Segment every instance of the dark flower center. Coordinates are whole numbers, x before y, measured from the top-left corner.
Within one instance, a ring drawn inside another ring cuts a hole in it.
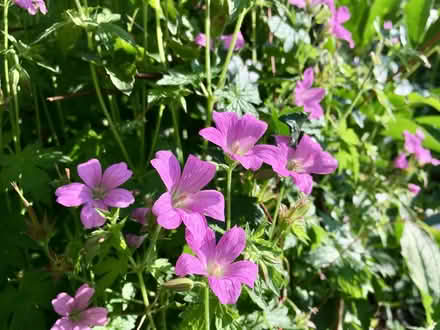
[[[304,172],[304,170],[302,165],[298,160],[292,159],[290,160],[289,160],[287,164],[287,168],[289,171],[293,171],[299,173]]]
[[[73,310],[69,315],[69,319],[73,322],[78,322],[82,320],[81,313],[81,311],[75,310]]]
[[[105,188],[99,185],[97,185],[93,190],[93,199],[96,200],[102,200],[104,199],[107,192]]]
[[[225,267],[215,262],[213,262],[208,264],[207,269],[208,275],[213,276],[217,278],[222,278],[224,275],[225,271]]]

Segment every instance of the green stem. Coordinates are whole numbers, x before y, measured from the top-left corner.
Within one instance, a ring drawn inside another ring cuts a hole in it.
[[[270,232],[269,237],[271,240],[273,237],[279,212],[282,200],[284,196],[285,188],[286,187],[282,184],[280,191],[278,196],[277,203]]]
[[[147,110],[147,95],[145,91],[147,85],[145,81],[142,81],[141,88],[141,117],[138,119],[141,120],[141,128],[140,137],[141,141],[140,152],[140,158],[139,160],[141,169],[144,165],[145,157],[145,118]],[[145,60],[147,52],[148,46],[148,7],[149,9],[148,3],[144,1],[143,6],[143,27],[144,31],[143,36],[144,38],[143,43],[144,51],[143,56]]]
[[[253,8],[252,11],[252,37],[251,35],[252,41],[252,60],[254,64],[257,62],[257,41],[256,43],[257,36],[256,38],[257,33],[256,30],[257,32],[256,26],[257,28],[257,8]]]
[[[172,118],[174,129],[174,133],[176,141],[177,147],[176,154],[177,152],[177,157],[180,163],[183,163],[183,151],[180,134],[178,123],[178,119],[177,106],[174,104],[172,104],[171,107]]]
[[[206,285],[204,289],[204,313],[205,323],[204,321],[205,326],[205,330],[209,330],[210,328],[210,323],[209,304],[209,293],[210,295],[209,286],[207,282]]]
[[[36,115],[36,119],[37,133],[40,145],[43,145],[43,141],[41,129],[41,124],[40,111],[38,99],[37,90],[34,85],[33,87],[32,85],[32,91],[34,100],[34,104]]]
[[[205,48],[205,65],[207,84],[208,95],[211,96],[212,94],[212,80],[210,55],[211,51],[211,25],[210,18],[211,4],[211,0],[206,0],[206,7],[205,30],[206,41]]]
[[[4,51],[7,52],[9,47],[8,42],[8,14],[9,2],[8,0],[4,0],[4,9],[3,13],[4,27]],[[5,84],[5,93],[4,98],[7,105],[8,102],[8,98],[10,94],[9,73],[9,68],[7,56],[6,52],[3,57],[4,62]],[[3,129],[2,131],[3,123],[3,111],[0,111],[0,156],[3,151]]]
[[[232,177],[232,173],[236,165],[234,164],[232,165],[230,165],[227,171],[227,209],[226,226],[226,230],[229,230],[231,227],[231,195]]]
[[[136,271],[138,278],[139,283],[143,299],[146,311],[150,324],[150,326],[154,329],[156,329],[155,323],[153,318],[149,310],[150,307],[148,295],[147,291],[143,277],[142,271],[138,270],[139,271]]]
[[[12,85],[12,91],[15,114],[14,122],[15,120],[15,132],[14,137],[16,152],[22,151],[21,150],[21,144],[20,140],[21,140],[20,118],[20,111],[18,97],[17,88],[17,84],[14,82]],[[17,55],[15,53],[14,58],[14,63],[17,68],[19,65],[19,60]]]
[[[157,142],[158,137],[161,125],[163,114],[165,107],[162,103],[159,108],[159,111],[157,120],[154,134],[153,138],[149,155],[147,160],[147,164],[149,164],[153,156]]]
[[[149,267],[151,263],[150,260],[152,256],[152,255],[156,249],[156,244],[161,230],[161,226],[158,224],[156,224],[156,227],[152,237],[147,251],[145,255],[144,262],[144,266],[145,264],[147,268]]]
[[[38,89],[37,87],[38,93],[40,95],[43,107],[44,112],[48,122],[49,128],[52,134],[55,141],[56,146],[60,146],[60,144],[58,136],[51,116],[47,105],[47,101],[44,98],[44,97]]]
[[[155,17],[156,21],[156,30],[157,42],[159,53],[159,55],[161,63],[166,64],[166,58],[163,43],[163,35],[160,22],[160,2],[159,0],[155,0],[156,4],[155,3],[156,13]]]

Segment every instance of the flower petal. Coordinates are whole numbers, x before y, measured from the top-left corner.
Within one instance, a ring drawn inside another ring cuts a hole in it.
[[[304,88],[309,88],[312,86],[314,79],[314,72],[312,67],[308,68],[304,71],[304,78],[301,82],[301,86]]]
[[[219,299],[222,304],[235,304],[240,296],[241,290],[241,285],[238,280],[230,279],[219,279],[210,275],[208,278],[210,287],[214,293]]]
[[[205,139],[224,149],[226,144],[226,139],[225,135],[222,135],[221,131],[216,128],[212,127],[208,127],[201,130],[200,129],[199,135],[200,135]]]
[[[149,213],[150,209],[148,208],[135,208],[131,214],[131,217],[137,221],[139,223],[143,225],[146,225],[147,223],[147,214]]]
[[[226,137],[231,127],[235,125],[235,123],[239,120],[237,114],[233,112],[213,112],[213,119],[217,128],[221,133],[222,135]]]
[[[294,182],[298,187],[300,191],[301,191],[308,196],[311,192],[313,187],[313,179],[311,175],[307,173],[304,173],[300,174],[295,172],[291,172],[291,175]]]
[[[253,171],[257,170],[261,167],[263,162],[252,150],[245,155],[241,155],[233,154],[232,153],[231,158],[239,162],[245,169],[249,169]]]
[[[351,16],[348,8],[344,6],[338,8],[336,14],[337,18],[337,22],[341,24],[349,20]]]
[[[196,253],[201,263],[206,267],[209,260],[214,260],[216,252],[216,243],[215,234],[213,230],[208,227],[205,232],[205,236],[195,236],[192,232],[187,229],[185,232],[186,241],[193,252]]]
[[[136,249],[140,247],[144,241],[146,237],[146,235],[141,235],[129,234],[125,234],[125,240],[128,246],[129,246]]]
[[[156,158],[151,161],[152,166],[156,169],[165,185],[168,191],[172,190],[174,186],[178,184],[181,174],[180,164],[174,154],[169,151],[160,151],[155,154]]]
[[[117,189],[113,189],[106,193],[106,194],[103,201],[106,205],[113,207],[123,208],[127,207],[132,204],[135,200],[132,193],[129,191],[125,189],[119,188],[115,188]]]
[[[105,223],[106,219],[100,215],[98,213],[95,208],[106,209],[108,208],[101,202],[95,201],[85,204],[83,207],[80,214],[81,221],[86,229],[94,228],[102,226]]]
[[[93,287],[92,289],[88,284],[83,284],[76,292],[74,299],[75,299],[74,308],[78,311],[86,309],[88,307],[90,299],[94,294],[95,291]]]
[[[178,211],[187,229],[191,232],[194,237],[203,237],[206,235],[206,231],[208,227],[207,222],[205,217],[199,213],[179,209]]]
[[[252,288],[257,277],[258,273],[258,265],[253,262],[244,260],[242,261],[234,262],[227,267],[225,274],[224,273],[225,278],[235,279],[242,283],[247,285]]]
[[[308,113],[310,113],[309,118],[312,119],[319,119],[323,117],[324,115],[323,109],[319,103],[305,103],[304,106],[304,111]]]
[[[177,188],[176,189],[180,192],[194,193],[199,191],[205,186],[214,178],[216,170],[216,166],[209,162],[200,160],[200,159],[190,154],[187,160],[181,177]]]
[[[254,146],[257,141],[262,137],[267,129],[268,125],[263,121],[259,120],[250,114],[246,114],[237,121],[233,123],[227,135],[226,141],[229,153],[243,156],[247,154]]]
[[[186,207],[194,212],[197,212],[213,218],[220,221],[224,221],[225,218],[224,213],[225,207],[223,194],[217,191],[213,190],[204,190],[196,193],[191,196],[191,203]]]
[[[283,163],[282,158],[281,156],[280,158],[280,152],[279,148],[276,147],[271,145],[260,144],[255,146],[253,150],[254,150],[255,155],[259,158],[265,163],[270,165],[274,167],[278,167]],[[286,163],[286,161],[283,162]]]
[[[338,163],[336,159],[331,156],[328,152],[323,151],[320,145],[307,135],[304,135],[301,140],[296,149],[293,155],[294,159],[299,161],[304,170],[308,173],[324,174],[328,174],[334,172],[338,166]]]
[[[101,183],[102,175],[102,170],[101,165],[98,159],[92,159],[84,163],[79,164],[77,167],[78,174],[85,183],[91,188],[93,188]]]
[[[405,153],[401,153],[396,158],[393,163],[395,168],[403,169],[407,169],[409,165],[408,161],[406,157]]]
[[[51,330],[77,330],[75,329],[74,328],[75,324],[67,317],[63,317],[63,318],[58,319],[52,327]]]
[[[204,266],[197,257],[184,253],[178,258],[175,268],[175,271],[177,275],[181,277],[185,276],[189,274],[195,274],[207,276],[207,273]]]
[[[55,192],[57,197],[56,201],[60,204],[64,206],[69,207],[79,206],[92,200],[93,200],[92,192],[89,187],[81,183],[72,183],[59,187]]]
[[[72,310],[72,309],[74,305],[74,298],[64,292],[58,294],[56,298],[51,301],[55,312],[62,316],[68,316]]]
[[[420,186],[410,183],[409,185],[408,183],[408,190],[415,196],[420,192],[421,188]]]
[[[244,230],[239,227],[235,226],[224,234],[218,243],[216,249],[216,261],[220,264],[229,264],[233,262],[241,253],[244,250],[246,242],[246,235]]]
[[[172,203],[172,197],[171,193],[167,192],[162,194],[158,200],[154,204],[152,209],[155,216],[157,216],[157,221],[160,225],[166,229],[175,229],[180,226],[182,221],[181,216],[173,206]]]
[[[93,326],[105,325],[108,321],[107,315],[108,313],[107,309],[102,307],[94,307],[88,309],[81,312],[79,316],[81,320],[78,323],[79,326],[87,327],[88,326],[94,327]]]
[[[121,163],[114,164],[107,168],[104,172],[102,179],[102,185],[108,190],[113,189],[121,185],[127,181],[132,175],[132,171],[127,168],[127,164],[124,162],[119,162]]]
[[[296,7],[301,8],[305,8],[306,4],[305,0],[289,0],[289,3],[296,6]]]

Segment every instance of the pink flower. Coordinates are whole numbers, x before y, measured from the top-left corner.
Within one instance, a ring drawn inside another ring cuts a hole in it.
[[[85,228],[101,227],[105,222],[105,218],[98,214],[96,208],[105,210],[109,207],[125,208],[134,202],[134,198],[131,192],[125,189],[116,188],[128,180],[132,175],[132,171],[128,170],[127,165],[123,162],[111,165],[102,175],[100,160],[92,159],[77,166],[78,174],[85,183],[73,183],[62,186],[56,190],[57,202],[67,207],[72,207],[79,206],[84,204],[80,214],[81,220]]]
[[[330,33],[334,35],[337,39],[338,38],[345,40],[349,43],[350,48],[354,48],[354,42],[352,38],[351,33],[341,25],[350,19],[350,13],[348,8],[344,6],[337,9],[334,3],[334,0],[327,0],[332,15],[330,19]]]
[[[424,165],[425,164],[430,163],[434,165],[440,165],[440,160],[433,158],[430,151],[422,147],[422,142],[425,137],[423,131],[419,129],[417,129],[415,134],[411,134],[409,131],[405,130],[403,134],[405,138],[405,148],[408,153],[414,154],[420,165]]]
[[[151,161],[152,166],[156,169],[165,185],[168,190],[153,204],[153,213],[158,217],[157,222],[163,227],[167,229],[174,229],[180,226],[183,221],[187,228],[195,235],[199,235],[203,236],[207,227],[206,215],[220,221],[224,221],[224,197],[220,192],[213,190],[200,190],[212,180],[215,175],[216,169],[215,165],[205,161],[203,161],[192,155],[189,156],[181,174],[180,164],[174,155],[168,151],[160,151],[156,153],[156,158]]]
[[[304,135],[295,149],[289,146],[290,138],[281,136],[276,136],[277,147],[269,145],[260,145],[256,147],[256,154],[266,163],[272,166],[273,170],[281,176],[284,177],[290,176],[294,182],[302,192],[308,195],[312,192],[313,182],[312,173],[319,174],[328,174],[334,172],[338,166],[338,162],[328,153],[322,150],[320,145],[307,135]]]
[[[289,0],[289,3],[299,8],[305,8],[305,7],[308,2],[311,7],[315,6],[319,4],[326,4],[328,0]]]
[[[215,234],[209,227],[205,235],[200,237],[193,236],[190,232],[186,231],[186,240],[191,249],[196,253],[196,256],[184,253],[178,259],[175,267],[177,275],[182,277],[191,274],[196,274],[208,277],[209,285],[222,304],[235,304],[241,292],[241,284],[246,284],[252,289],[258,274],[258,266],[254,263],[250,261],[241,261],[233,262],[241,253],[244,250],[246,241],[245,233],[242,228],[235,226],[227,231],[216,245]]]
[[[407,169],[409,165],[407,160],[406,157],[405,153],[402,153],[398,155],[398,156],[394,161],[394,167],[396,168],[403,169]]]
[[[205,34],[201,33],[200,33],[195,37],[194,41],[197,45],[201,47],[205,47],[206,45],[206,38]],[[213,46],[213,42],[211,39],[211,45],[210,47],[212,51]]]
[[[148,208],[137,208],[131,213],[131,217],[137,222],[142,225],[141,233],[146,231],[147,219],[147,215],[150,211],[150,209]],[[125,239],[127,244],[131,247],[138,249],[144,241],[146,237],[146,235],[139,235],[128,233],[129,234],[125,234]]]
[[[387,30],[391,30],[393,26],[392,22],[390,21],[385,21],[384,24],[384,29]]]
[[[408,184],[408,190],[415,196],[419,194],[417,193],[419,193],[421,189],[420,186],[413,184],[409,183],[411,184]]]
[[[223,41],[223,45],[226,50],[228,50],[230,47],[231,41],[232,43],[233,34],[229,35],[224,35],[219,38]],[[234,50],[238,50],[244,47],[245,43],[244,37],[243,36],[241,32],[239,32],[237,38],[237,39]]]
[[[257,170],[262,166],[262,161],[255,155],[254,150],[255,144],[264,134],[268,126],[264,121],[260,121],[250,114],[246,114],[242,117],[238,118],[237,114],[232,112],[223,112],[225,113],[213,112],[213,119],[217,128],[211,127],[202,129],[199,133],[202,137],[222,148],[225,153],[232,159],[239,162],[247,169]]]
[[[52,304],[56,312],[63,317],[58,319],[51,329],[52,330],[90,330],[90,327],[101,325],[105,325],[107,322],[107,309],[100,307],[87,308],[90,300],[94,293],[94,289],[89,287],[88,284],[83,284],[77,291],[74,298],[64,292],[58,294],[56,298],[52,300]]]
[[[298,82],[295,89],[295,104],[298,106],[303,106],[305,112],[310,113],[309,118],[314,119],[320,119],[323,115],[323,110],[320,104],[320,102],[323,98],[325,94],[325,90],[322,88],[311,88],[314,80],[314,75],[313,68],[308,68],[304,73],[304,80]]]
[[[37,12],[38,9],[42,14],[46,14],[47,13],[47,9],[44,0],[13,0],[16,5],[22,8],[27,10],[30,15],[35,15]]]

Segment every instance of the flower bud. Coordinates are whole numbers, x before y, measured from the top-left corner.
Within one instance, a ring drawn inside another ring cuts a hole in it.
[[[189,291],[193,288],[194,284],[194,283],[191,279],[187,278],[176,278],[178,279],[173,279],[168,281],[163,284],[163,287],[167,288],[178,292]]]

